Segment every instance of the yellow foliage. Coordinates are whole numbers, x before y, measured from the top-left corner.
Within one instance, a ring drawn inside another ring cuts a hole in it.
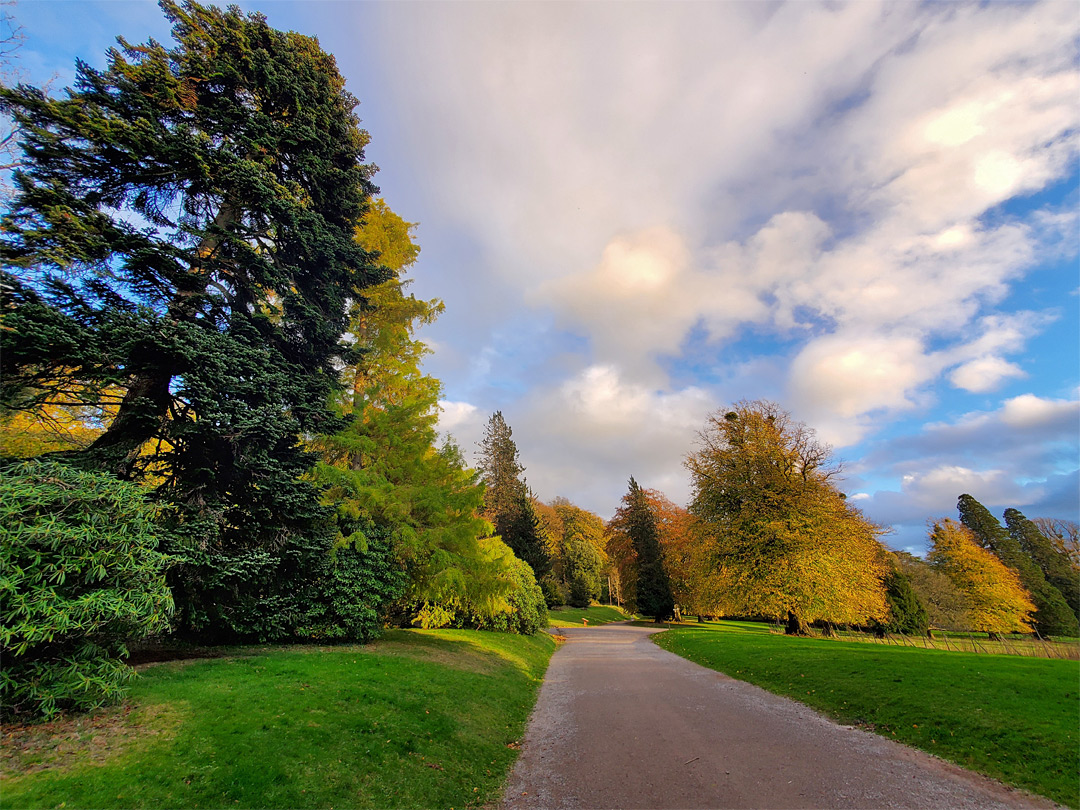
[[[947,575],[971,600],[970,615],[971,625],[975,630],[994,633],[1031,632],[1031,615],[1036,609],[1016,572],[1006,566],[991,552],[980,547],[971,531],[963,525],[949,518],[934,523],[930,538],[933,545],[927,557],[933,566]]]

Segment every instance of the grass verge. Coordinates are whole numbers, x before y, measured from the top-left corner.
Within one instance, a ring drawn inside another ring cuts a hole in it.
[[[589,625],[600,625],[613,622],[624,621],[635,618],[617,606],[594,605],[587,608],[564,607],[557,609],[549,610],[549,624],[554,627],[566,627],[583,626],[583,620],[588,620]]]
[[[477,807],[497,800],[555,644],[547,633],[530,637],[462,630],[390,631],[383,640],[367,646],[274,648],[221,659],[156,664],[143,670],[126,705],[85,717],[39,726],[4,729],[3,807],[162,807],[321,808],[344,807]]]
[[[1080,668],[1075,661],[950,652],[909,647],[888,647],[836,640],[794,638],[770,633],[767,625],[745,622],[710,622],[704,625],[681,626],[653,637],[658,645],[699,664],[803,702],[842,722],[857,725],[1075,808],[1080,806],[1080,782],[1076,768],[1080,733]]]

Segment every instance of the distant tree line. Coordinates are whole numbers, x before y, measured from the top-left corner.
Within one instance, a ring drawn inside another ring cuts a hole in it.
[[[998,633],[1015,632],[1074,637],[1080,634],[1080,563],[1075,522],[1046,519],[1029,520],[1017,509],[1006,509],[1003,525],[969,494],[959,496],[959,522],[941,518],[932,525],[927,560],[890,550],[880,541],[884,531],[866,519],[835,486],[841,467],[830,461],[831,451],[773,402],[741,402],[711,415],[687,464],[694,485],[689,509],[678,507],[658,492],[640,489],[635,480],[609,528],[608,549],[612,570],[630,607],[658,619],[676,615],[760,617],[784,622],[788,633],[803,634],[815,623],[827,634],[836,625],[860,627],[875,632],[929,633],[933,628]],[[648,550],[652,536],[659,539],[661,578]]]

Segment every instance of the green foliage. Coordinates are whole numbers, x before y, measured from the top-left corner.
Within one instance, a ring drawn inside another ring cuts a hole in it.
[[[644,492],[632,476],[627,494],[623,497],[621,505],[611,523],[611,528],[626,535],[635,552],[636,569],[634,579],[636,612],[653,617],[659,622],[673,615],[674,603],[669,578],[662,559],[657,520]]]
[[[350,545],[337,549],[327,559],[325,569],[316,580],[314,601],[310,615],[297,631],[298,636],[313,639],[369,641],[379,636],[387,616],[387,607],[405,596],[408,586],[408,574],[395,552],[393,540],[388,532],[374,530],[367,532],[363,549]]]
[[[904,552],[896,552],[895,557],[899,568],[907,578],[920,603],[926,608],[930,627],[938,629],[956,631],[973,630],[970,613],[972,604],[970,597],[956,586],[948,576],[922,560]]]
[[[889,611],[888,620],[877,625],[886,632],[914,635],[924,635],[929,627],[929,614],[921,602],[908,577],[900,570],[894,568],[884,580]]]
[[[162,538],[158,515],[137,486],[53,462],[30,461],[6,468],[0,478],[0,553],[3,564],[0,586],[4,608],[0,645],[3,661],[0,691],[4,713],[51,716],[60,711],[89,709],[121,699],[134,672],[119,659],[127,655],[125,642],[167,630],[173,602],[163,576],[170,560],[157,551]]]
[[[653,637],[660,646],[705,666],[807,704],[845,724],[857,725],[966,767],[1047,796],[1074,807],[1080,805],[1080,781],[1076,767],[1080,704],[1077,699],[1077,662],[1012,656],[949,652],[910,647],[771,635],[768,626],[742,622],[723,622],[676,629]]]
[[[5,408],[33,409],[78,384],[86,407],[114,387],[124,391],[115,416],[89,447],[72,455],[78,465],[158,485],[157,498],[166,503],[181,568],[174,574],[180,631],[205,637],[274,638],[291,633],[302,616],[304,584],[291,578],[320,566],[333,537],[316,488],[300,478],[313,462],[299,438],[334,429],[336,418],[326,404],[338,382],[348,301],[363,301],[365,290],[387,276],[353,237],[374,188],[362,153],[367,142],[333,59],[311,38],[272,29],[260,15],[168,0],[160,4],[173,26],[173,43],[119,43],[100,72],[80,62],[74,89],[56,100],[33,88],[0,89],[0,106],[17,119],[27,146],[14,206],[3,222],[4,285],[12,291],[2,333]]]
[[[62,738],[63,729],[42,728],[39,749],[53,750],[61,739],[67,753],[44,769],[16,766],[3,777],[4,808],[79,807],[182,808],[203,807],[286,808],[460,808],[496,805],[555,643],[546,633],[528,637],[472,631],[394,631],[375,645],[252,651],[237,657],[159,665],[147,670],[134,686],[130,714],[111,715],[84,740]],[[20,754],[5,738],[5,761]]]
[[[544,597],[547,608],[550,610],[565,604],[569,594],[563,592],[558,581],[552,576],[548,576],[539,582]]]
[[[524,469],[520,464],[518,450],[512,436],[512,430],[498,410],[489,419],[481,445],[481,456],[479,466],[485,486],[483,515],[495,526],[495,531],[517,556],[529,564],[538,580],[551,572],[553,562],[546,543],[542,524],[522,475]]]
[[[592,601],[599,598],[601,591],[601,578],[604,562],[600,554],[592,544],[577,536],[573,536],[565,543],[564,560],[565,577],[568,584],[568,605],[580,608],[588,607]]]
[[[478,629],[493,630],[531,636],[548,626],[548,611],[543,592],[537,583],[531,567],[525,562],[515,557],[509,564],[509,572],[513,582],[512,588],[506,597],[507,609],[495,613],[489,617],[476,617],[475,624]]]
[[[1010,535],[1023,551],[1030,556],[1044,574],[1046,581],[1060,592],[1075,616],[1080,617],[1080,571],[1072,561],[1064,548],[1058,548],[1035,524],[1016,509],[1007,509],[1003,515]]]
[[[981,547],[989,550],[1018,575],[1021,584],[1027,590],[1036,609],[1033,619],[1034,628],[1043,635],[1064,635],[1075,636],[1080,634],[1076,616],[1072,611],[1059,590],[1048,582],[1042,570],[1021,542],[1021,520],[1014,515],[1015,531],[1011,532],[1002,527],[986,508],[970,495],[964,494],[958,498],[958,510],[963,524],[969,528]]]

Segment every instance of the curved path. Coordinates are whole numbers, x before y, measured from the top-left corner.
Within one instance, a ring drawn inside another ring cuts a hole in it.
[[[564,628],[567,641],[553,656],[523,743],[523,751],[504,792],[503,810],[582,808],[950,808],[990,809],[1055,806],[1049,803],[873,734],[836,724],[804,706],[690,662],[655,646],[648,637],[659,630],[619,624],[590,628]]]

